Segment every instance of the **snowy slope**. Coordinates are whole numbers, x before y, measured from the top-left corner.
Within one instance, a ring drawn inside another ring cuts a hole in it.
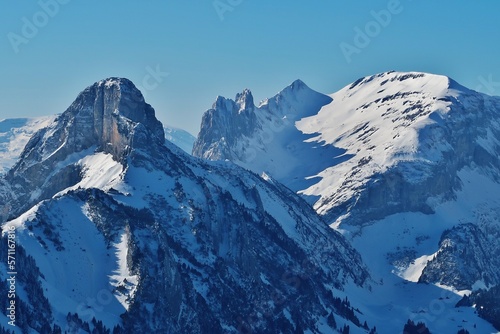
[[[61,318],[65,316],[69,310],[81,311],[91,306],[90,301],[82,305],[88,297],[98,296],[107,301],[101,305],[103,309],[99,319],[104,321],[111,328],[120,322],[119,315],[125,311],[124,307],[116,298],[112,298],[110,291],[110,277],[114,272],[119,270],[118,264],[119,260],[115,253],[119,251],[117,246],[107,247],[104,237],[98,230],[95,225],[90,222],[84,204],[69,197],[67,197],[44,203],[16,219],[6,224],[4,228],[13,226],[17,229],[18,241],[35,260],[44,278],[42,284],[55,314]]]
[[[193,147],[194,141],[195,143],[196,138],[188,132],[184,130],[170,126],[164,126],[166,140],[167,140],[174,144],[178,146],[187,153],[191,154]]]
[[[468,90],[446,77],[420,73],[403,73],[389,72],[361,79],[332,95],[333,101],[316,115],[300,120],[296,126],[305,133],[316,134],[310,141],[319,142],[346,150],[345,155],[350,157],[344,162],[333,165],[315,176],[320,181],[300,193],[321,197],[315,204],[316,210],[323,215],[333,212],[337,215],[351,212],[355,206],[363,207],[385,204],[386,208],[363,213],[368,220],[399,211],[432,211],[432,206],[425,202],[428,197],[448,197],[450,189],[457,186],[454,173],[475,159],[477,164],[488,163],[495,158],[495,153],[498,149],[498,123],[495,116],[499,111],[499,100]],[[390,188],[392,182],[401,184],[404,188],[393,190],[386,194],[378,194],[378,188]],[[448,165],[449,170],[443,173],[443,165]],[[486,136],[491,140],[484,140]]]
[[[48,116],[50,117],[29,118],[5,119],[0,121],[0,156],[2,157],[0,160],[0,175],[4,174],[9,169],[13,166],[30,138],[36,131],[48,125],[54,120],[56,116]]]
[[[442,158],[443,153],[451,149],[446,141],[432,140],[440,138],[427,138],[421,129],[430,127],[446,117],[450,102],[439,98],[446,96],[456,97],[457,93],[448,87],[450,82],[447,77],[416,73],[385,73],[360,80],[331,95],[333,102],[326,106],[316,115],[300,120],[296,125],[302,132],[314,135],[310,141],[338,147],[345,150],[345,155],[350,156],[346,161],[326,169],[315,176],[321,181],[302,191],[305,195],[322,196],[315,206],[320,213],[325,213],[338,203],[348,201],[374,175],[383,173],[399,163],[409,161],[420,162],[409,170],[402,170],[403,176],[411,182],[416,182],[428,176],[428,166]]]

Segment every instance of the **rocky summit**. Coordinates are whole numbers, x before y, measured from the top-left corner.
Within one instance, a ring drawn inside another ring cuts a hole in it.
[[[127,79],[111,78],[96,83],[86,88],[63,114],[57,117],[51,124],[35,133],[25,147],[18,161],[5,177],[9,184],[16,184],[19,190],[3,194],[5,203],[17,203],[13,212],[19,212],[28,208],[38,201],[49,198],[58,192],[79,182],[81,171],[78,166],[71,163],[87,150],[110,153],[116,161],[124,160],[132,148],[147,147],[151,142],[163,143],[164,134],[163,125],[154,117],[154,109],[146,103],[139,90]]]

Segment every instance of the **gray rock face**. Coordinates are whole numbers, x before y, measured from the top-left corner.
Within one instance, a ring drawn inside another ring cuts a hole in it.
[[[163,144],[165,135],[162,124],[155,117],[153,108],[145,102],[141,93],[129,80],[121,78],[111,78],[96,83],[84,90],[66,111],[62,114],[49,126],[38,131],[29,141],[20,157],[19,161],[8,173],[5,177],[8,183],[17,185],[18,191],[5,193],[0,199],[0,203],[8,203],[12,207],[23,210],[40,200],[49,198],[58,192],[80,181],[78,168],[73,165],[64,167],[64,161],[68,161],[82,152],[89,149],[112,154],[115,160],[122,161],[132,149],[146,149],[152,143]],[[23,190],[35,188],[40,190],[39,194]]]
[[[435,258],[429,261],[427,265],[423,271],[419,281],[429,283],[439,283],[448,286],[452,286],[459,290],[471,290],[478,287],[489,287],[500,284],[500,246],[498,242],[500,235],[500,228],[497,224],[479,225],[471,223],[460,225],[444,232],[441,238],[439,250]]]
[[[99,82],[85,89],[65,112],[55,121],[55,125],[38,134],[29,142],[20,159],[24,163],[45,159],[44,154],[49,154],[57,149],[55,160],[60,156],[64,157],[84,150],[96,145],[98,150],[113,154],[116,160],[120,160],[134,144],[138,146],[147,144],[146,140],[161,142],[164,137],[162,125],[154,116],[154,110],[150,105],[146,104],[141,93],[129,80],[121,78],[111,78]],[[144,130],[140,130],[143,126],[147,128],[147,133],[152,138],[144,138]],[[20,171],[23,166],[17,165],[15,170]]]
[[[228,159],[233,160],[233,154],[231,148],[235,145],[240,136],[249,136],[258,128],[257,118],[254,112],[255,107],[252,94],[249,90],[245,90],[241,93],[236,95],[235,101],[218,96],[211,109],[203,114],[201,130],[193,147],[193,155],[200,157],[210,155],[211,160],[223,160]]]

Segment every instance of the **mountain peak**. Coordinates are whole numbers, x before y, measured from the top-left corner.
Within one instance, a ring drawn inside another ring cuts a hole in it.
[[[314,91],[308,87],[302,80],[298,79],[297,79],[280,91],[276,96],[282,96],[295,95],[299,93],[300,92],[307,92]]]
[[[98,82],[88,87],[77,97],[75,101],[61,117],[64,126],[75,126],[75,131],[80,133],[84,128],[89,131],[83,132],[88,142],[98,145],[104,152],[111,153],[117,159],[122,158],[125,152],[134,144],[138,144],[138,140],[145,137],[162,144],[164,137],[164,131],[161,123],[156,119],[154,109],[144,101],[144,97],[131,81],[125,78],[112,77]],[[142,132],[142,136],[137,136],[138,132]]]
[[[277,103],[283,100],[295,101],[300,100],[312,100],[321,99],[326,96],[322,94],[315,91],[309,87],[301,80],[297,79],[283,89],[273,97],[269,99],[264,100],[261,104],[262,105]],[[269,101],[274,99],[274,102]]]
[[[303,80],[297,79],[291,83],[287,88],[289,87],[290,89],[295,90],[306,88],[310,88],[302,81]]]
[[[70,155],[94,147],[103,152],[112,154],[114,159],[118,161],[122,160],[133,147],[149,147],[151,143],[157,143],[161,145],[164,143],[164,132],[162,124],[156,119],[154,109],[145,102],[141,93],[129,79],[114,77],[99,81],[84,89],[66,111],[56,118],[52,124],[36,133],[27,144],[15,169],[28,167],[46,160],[50,160],[49,164],[62,161]]]
[[[100,80],[97,84],[105,84],[109,86],[110,85],[125,85],[134,86],[133,82],[130,80],[126,78],[122,77],[108,77],[108,78]]]
[[[251,109],[255,107],[252,93],[249,89],[244,89],[242,93],[238,93],[235,98],[235,102],[240,106],[240,110],[244,110]]]
[[[126,78],[118,77],[110,77],[105,79],[101,80],[96,83],[98,86],[105,85],[103,86],[109,87],[114,86],[119,88],[123,86],[126,86],[135,88],[133,82]]]

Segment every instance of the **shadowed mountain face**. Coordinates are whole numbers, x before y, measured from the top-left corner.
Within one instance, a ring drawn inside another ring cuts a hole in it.
[[[362,322],[362,316],[346,313],[337,294],[350,284],[364,290],[371,283],[369,275],[359,255],[339,233],[330,229],[302,199],[278,183],[271,182],[231,164],[207,162],[191,157],[164,140],[164,131],[154,112],[129,80],[111,77],[86,88],[69,108],[49,125],[35,133],[26,146],[17,163],[1,180],[0,210],[5,211],[3,231],[15,229],[19,248],[18,287],[30,292],[29,297],[19,294],[19,312],[27,315],[21,328],[42,333],[57,332],[57,326],[70,332],[83,328],[105,333],[103,327],[137,333],[234,333],[243,331],[292,333],[298,328],[316,333],[333,330],[326,317]]]

